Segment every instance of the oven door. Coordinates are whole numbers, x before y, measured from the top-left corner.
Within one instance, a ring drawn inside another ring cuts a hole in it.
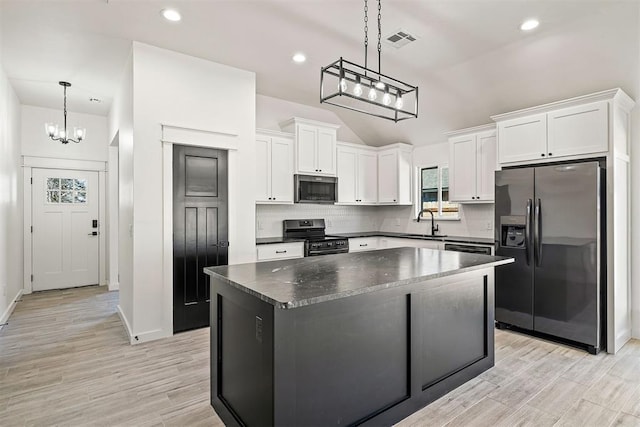
[[[294,200],[295,203],[313,203],[332,204],[336,202],[337,196],[337,177],[327,177],[303,175],[294,175],[294,187],[295,191]]]

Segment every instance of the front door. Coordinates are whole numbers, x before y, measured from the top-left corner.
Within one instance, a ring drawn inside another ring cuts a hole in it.
[[[174,240],[173,247],[174,269],[174,332],[209,326],[209,278],[202,269],[209,266],[228,265],[227,220],[227,152],[218,150],[174,145],[173,156],[173,222]]]
[[[32,173],[32,255],[33,291],[56,289],[98,284],[99,280],[99,258],[98,215],[99,198],[98,172],[33,168]]]

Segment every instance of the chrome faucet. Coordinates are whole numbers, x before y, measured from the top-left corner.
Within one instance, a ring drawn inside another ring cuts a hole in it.
[[[431,210],[427,210],[431,215],[431,236],[435,236],[435,233],[439,231],[439,227],[438,225],[434,223],[434,215],[432,211]],[[422,216],[425,211],[421,210],[419,213],[416,221],[419,222]]]

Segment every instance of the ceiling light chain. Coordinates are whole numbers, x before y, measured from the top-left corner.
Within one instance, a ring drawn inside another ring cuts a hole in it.
[[[62,131],[60,131],[58,125],[54,125],[53,123],[45,123],[45,130],[49,138],[55,141],[59,141],[63,144],[67,144],[70,142],[78,143],[86,137],[86,129],[82,128],[74,128],[74,139],[68,137],[67,126],[67,100],[66,91],[71,85],[70,83],[60,80],[59,85],[63,86],[64,99],[63,104],[64,126]]]
[[[333,105],[397,122],[411,118],[417,118],[418,108],[418,87],[410,85],[404,82],[381,73],[381,0],[377,0],[378,6],[377,24],[378,28],[377,50],[378,54],[378,70],[368,69],[368,0],[364,0],[364,66],[359,65],[341,58],[325,67],[321,68],[320,102]],[[364,96],[364,88],[368,88],[366,96]]]

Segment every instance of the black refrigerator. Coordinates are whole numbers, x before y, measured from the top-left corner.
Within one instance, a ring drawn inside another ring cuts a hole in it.
[[[496,255],[516,258],[515,262],[496,269],[495,290],[495,316],[498,327],[514,327],[537,334],[558,338],[583,347],[594,354],[606,348],[604,336],[606,267],[605,229],[604,162],[589,162],[506,169],[495,173],[495,207]]]

